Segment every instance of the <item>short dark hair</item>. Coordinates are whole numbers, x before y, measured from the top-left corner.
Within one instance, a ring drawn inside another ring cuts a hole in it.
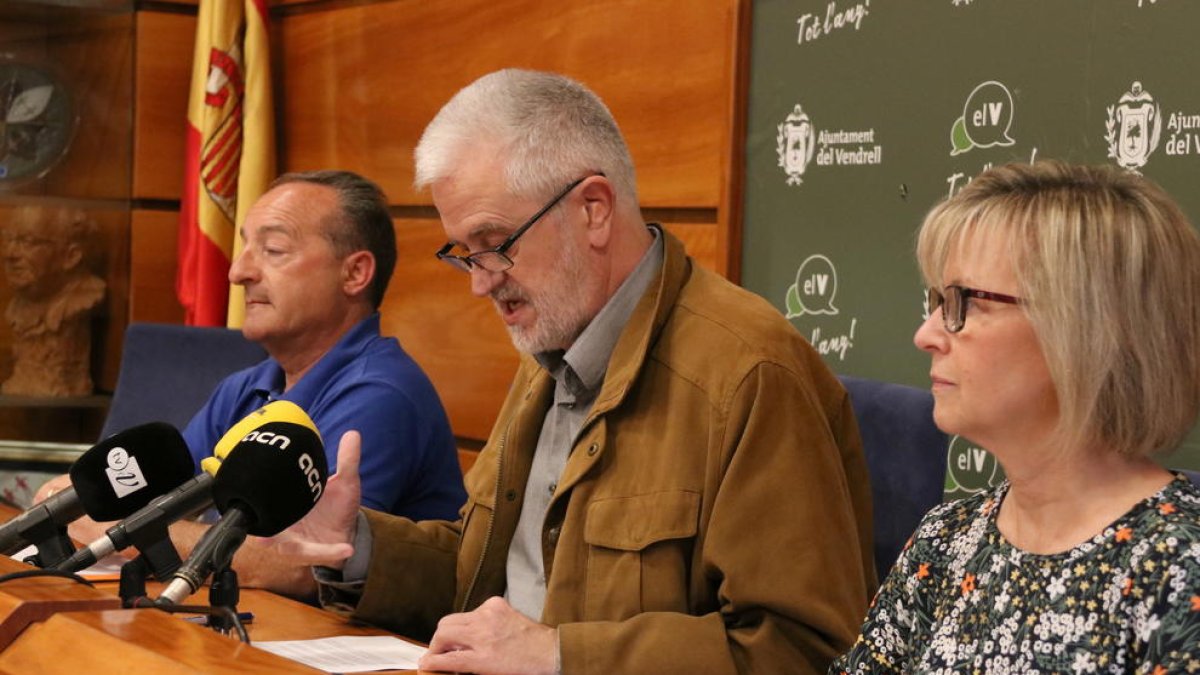
[[[365,250],[371,253],[375,259],[375,273],[370,286],[369,297],[375,310],[379,308],[395,268],[397,253],[395,233],[385,194],[377,184],[353,172],[341,170],[319,170],[315,171],[285,173],[272,182],[270,189],[290,183],[307,183],[329,187],[337,193],[340,207],[340,222],[327,225],[323,232],[331,243],[337,256],[344,257],[356,251]]]

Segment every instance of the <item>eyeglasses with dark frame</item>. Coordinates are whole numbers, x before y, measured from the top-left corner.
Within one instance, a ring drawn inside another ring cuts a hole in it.
[[[503,272],[513,267],[515,263],[506,253],[523,234],[581,183],[594,176],[605,176],[601,171],[580,178],[570,183],[501,243],[493,248],[480,251],[464,256],[450,254],[456,243],[448,242],[435,254],[437,258],[459,270],[470,273],[475,266],[490,272]]]
[[[943,326],[948,333],[959,333],[964,327],[969,299],[973,298],[1018,305],[1023,304],[1024,300],[1018,297],[955,285],[949,285],[943,291],[930,287],[926,289],[928,309],[931,315],[937,308],[942,307]]]

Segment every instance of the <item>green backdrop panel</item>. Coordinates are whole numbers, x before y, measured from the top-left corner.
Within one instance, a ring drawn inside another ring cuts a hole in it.
[[[1113,163],[1145,174],[1175,196],[1194,223],[1200,211],[1200,89],[1195,85],[1200,58],[1191,39],[1200,21],[1200,3],[1171,0],[925,0],[916,3],[894,0],[758,0],[754,3],[745,203],[743,285],[771,300],[821,352],[836,372],[927,387],[929,359],[912,345],[912,336],[923,317],[922,285],[913,257],[914,233],[928,209],[992,164],[1055,157],[1077,163]],[[964,488],[997,480],[1001,473],[960,438],[950,450],[951,479]],[[1195,432],[1169,464],[1200,468],[1200,433]]]

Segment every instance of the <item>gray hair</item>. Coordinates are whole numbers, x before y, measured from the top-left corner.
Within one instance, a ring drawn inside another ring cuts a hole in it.
[[[505,159],[505,186],[512,195],[534,199],[546,198],[570,182],[593,173],[603,173],[614,185],[618,195],[627,198],[629,208],[637,208],[636,180],[632,160],[619,128],[606,105],[591,91],[578,82],[561,75],[518,69],[506,69],[486,75],[459,91],[428,124],[415,150],[415,187],[421,189],[450,176],[471,150],[494,144]]]
[[[1074,445],[1098,443],[1135,457],[1174,449],[1196,421],[1200,406],[1200,237],[1173,200],[1162,189],[1145,178],[1110,167],[1074,166],[1052,160],[1033,164],[1008,164],[984,172],[957,194],[931,209],[920,231],[917,254],[926,282],[940,288],[947,258],[974,236],[992,231],[1005,237],[1028,315],[1044,355],[1060,404],[1059,441]]]

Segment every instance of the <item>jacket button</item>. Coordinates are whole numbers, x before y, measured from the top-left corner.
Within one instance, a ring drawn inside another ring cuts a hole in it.
[[[556,526],[549,529],[547,533],[547,539],[548,543],[552,546],[556,545],[559,537],[560,532],[560,528]]]
[[[587,452],[588,456],[593,456],[597,453],[599,448],[598,444],[594,443],[589,446]]]
[[[515,501],[517,497],[517,493],[515,489],[510,489],[506,491],[505,496],[506,500],[510,502]]]

